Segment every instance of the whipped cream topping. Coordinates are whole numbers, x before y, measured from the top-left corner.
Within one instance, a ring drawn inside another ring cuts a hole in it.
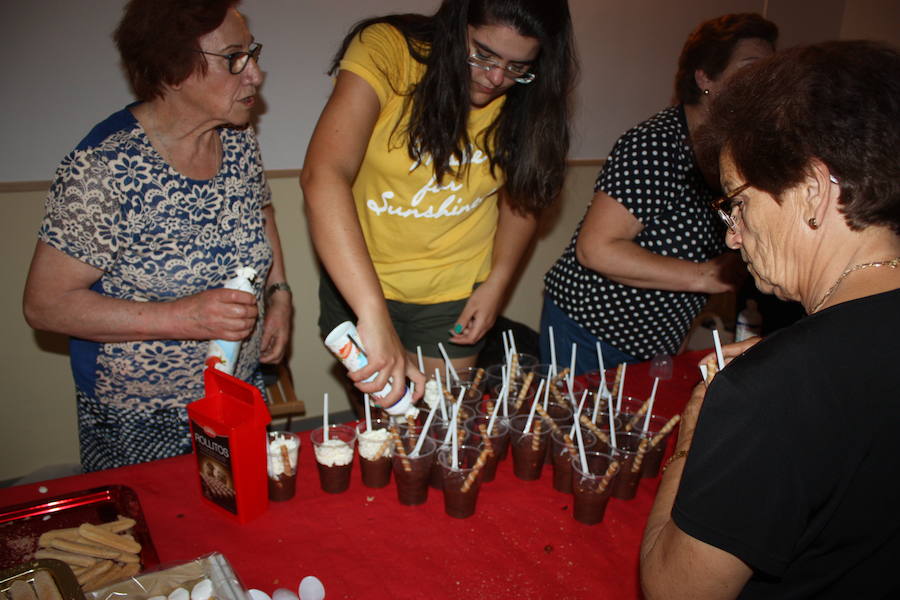
[[[358,440],[360,456],[368,460],[375,460],[375,456],[383,444],[390,436],[389,432],[386,428],[368,430],[358,434]],[[391,457],[391,446],[389,445],[384,453],[383,451],[382,457]]]
[[[351,463],[353,459],[353,449],[351,445],[339,439],[331,438],[315,446],[315,453],[317,461],[324,466],[342,466]]]
[[[298,451],[300,443],[298,437],[291,435],[284,435],[279,433],[269,437],[268,445],[267,460],[268,475],[271,477],[277,477],[285,473],[284,462],[282,456],[282,447],[286,448],[288,452],[292,472],[296,472],[298,456]]]

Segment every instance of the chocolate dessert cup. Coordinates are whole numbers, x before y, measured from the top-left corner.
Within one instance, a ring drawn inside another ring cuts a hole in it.
[[[410,506],[422,504],[427,501],[430,474],[433,467],[437,446],[432,438],[426,436],[418,456],[410,456],[417,441],[417,436],[404,435],[400,437],[406,456],[401,455],[395,447],[392,458],[392,463],[399,503]]]
[[[572,465],[571,460],[572,456],[561,436],[555,430],[551,435],[550,455],[553,467],[553,489],[563,493],[572,493]],[[591,451],[597,445],[597,437],[586,428],[582,428],[582,438],[586,451]],[[577,438],[571,440],[575,446],[575,451],[577,454]],[[562,429],[561,433],[568,434],[569,429]]]
[[[596,452],[585,452],[588,470],[584,472],[580,457],[571,458],[573,505],[573,516],[576,521],[590,525],[601,523],[613,488],[618,477],[618,473],[612,476],[610,480],[604,482],[604,476],[613,458],[608,454]]]
[[[268,494],[271,501],[284,501],[289,500],[295,496],[300,438],[295,433],[287,432],[268,432],[267,437],[267,458]]]
[[[482,449],[474,446],[464,445],[457,448],[457,469],[452,468],[452,448],[444,447],[438,451],[438,463],[442,473],[445,511],[447,515],[456,518],[466,518],[474,514],[479,490],[482,480],[481,476],[483,469],[476,474],[474,480],[466,487],[466,483],[471,474]]]
[[[356,425],[358,451],[360,463],[360,469],[363,485],[370,488],[382,488],[389,484],[392,468],[392,448],[393,444],[388,430],[390,422],[383,419],[371,419],[372,429],[368,429],[366,421],[362,421]]]
[[[503,418],[498,416],[488,437],[492,451],[487,456],[486,462],[481,471],[481,482],[486,483],[494,481],[498,464],[507,452],[510,437],[508,424]],[[466,421],[466,429],[469,435],[468,444],[475,447],[485,445],[481,433],[480,426],[487,428],[490,421],[489,417],[477,416]]]
[[[536,415],[529,431],[525,432],[524,427],[528,419],[528,415],[517,415],[510,420],[510,442],[513,459],[514,474],[520,479],[530,481],[539,479],[543,467],[548,445],[550,428],[548,424],[544,423],[542,418]],[[537,423],[541,423],[539,435],[534,433]]]
[[[436,416],[427,434],[435,443],[436,452],[445,446],[450,447],[450,442],[444,445],[448,424],[449,423],[439,420]],[[435,455],[429,479],[429,486],[434,489],[439,490],[443,489],[443,477]],[[460,421],[457,430],[457,441],[458,445],[462,445],[468,442],[469,438],[469,434],[464,425],[464,421]]]
[[[652,478],[658,475],[663,457],[666,451],[671,432],[669,432],[656,446],[648,449],[644,458],[642,468],[642,477],[647,478]],[[650,419],[649,425],[646,431],[643,427],[644,423],[642,419],[634,429],[645,438],[649,440],[653,439],[665,425],[669,420],[661,416],[653,415]]]
[[[328,429],[328,439],[325,439],[323,427],[315,429],[311,435],[322,490],[328,493],[341,493],[348,489],[350,481],[356,437],[356,430],[346,425],[330,425]]]
[[[616,432],[616,439],[617,446],[614,450],[607,446],[603,449],[608,452],[620,463],[620,470],[615,482],[612,492],[613,497],[624,500],[634,499],[641,476],[641,467],[635,472],[632,468],[634,464],[641,438],[641,434],[634,432]]]

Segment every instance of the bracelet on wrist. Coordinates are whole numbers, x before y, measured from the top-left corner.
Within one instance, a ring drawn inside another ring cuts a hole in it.
[[[661,471],[664,475],[665,472],[673,462],[679,459],[686,458],[689,451],[682,449],[674,453],[665,463]]]
[[[267,300],[275,293],[281,291],[285,291],[292,294],[291,288],[287,282],[281,281],[283,282],[277,282],[270,285],[266,288],[265,296]]]

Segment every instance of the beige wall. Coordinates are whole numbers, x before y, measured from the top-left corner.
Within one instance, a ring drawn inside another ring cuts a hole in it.
[[[0,481],[15,478],[47,465],[78,463],[78,447],[73,388],[65,337],[33,331],[24,321],[21,311],[21,294],[35,240],[35,232],[42,214],[45,191],[0,193],[0,243],[4,259],[0,268],[0,280],[7,282],[0,297],[0,314],[5,316],[4,337],[0,352],[0,373],[4,382],[3,399],[0,403]],[[298,393],[306,402],[308,415],[320,415],[323,392],[329,392],[334,412],[347,407],[340,371],[320,341],[316,323],[318,314],[317,291],[318,273],[301,206],[301,194],[296,179],[292,177],[271,180],[288,277],[294,290],[295,313],[291,365]],[[563,200],[546,222],[505,314],[509,317],[538,328],[542,275],[565,246],[590,196],[597,165],[571,167]]]

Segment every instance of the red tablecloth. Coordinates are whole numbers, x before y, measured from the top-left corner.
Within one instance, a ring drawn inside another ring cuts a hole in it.
[[[500,465],[496,480],[481,487],[476,515],[462,521],[445,516],[442,495],[430,489],[428,503],[414,508],[398,504],[394,484],[376,491],[363,486],[356,463],[349,491],[334,496],[321,492],[308,435],[303,435],[296,498],[285,503],[270,503],[267,513],[242,527],[201,503],[195,459],[192,455],[38,483],[0,489],[0,507],[105,485],[125,484],[137,492],[160,559],[164,563],[184,561],[216,550],[225,554],[247,587],[271,593],[280,586],[295,590],[302,576],[315,575],[323,581],[329,598],[402,599],[614,598],[639,598],[637,569],[640,537],[660,479],[644,479],[633,501],[611,500],[602,523],[589,527],[572,519],[572,497],[553,490],[551,465],[546,465],[540,481],[522,482],[512,474],[511,457]],[[669,416],[680,411],[699,375],[695,365],[703,352],[676,357],[673,378],[660,383],[654,413]],[[646,399],[652,387],[646,363],[628,367],[625,394]]]

